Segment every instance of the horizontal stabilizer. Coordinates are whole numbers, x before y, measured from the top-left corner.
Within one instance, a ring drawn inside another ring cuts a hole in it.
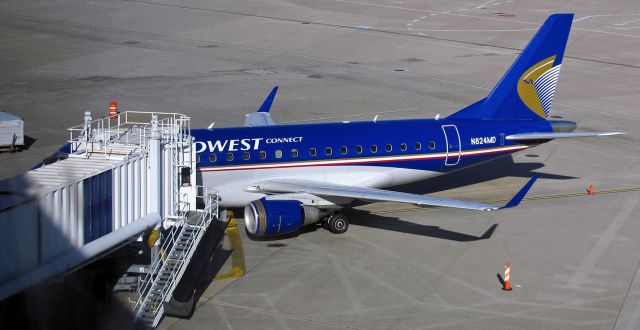
[[[621,132],[545,132],[543,133],[526,133],[510,135],[505,137],[508,140],[516,141],[535,140],[549,140],[559,138],[589,137],[606,136],[625,134]]]

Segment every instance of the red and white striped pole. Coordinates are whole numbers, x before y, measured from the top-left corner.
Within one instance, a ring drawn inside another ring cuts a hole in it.
[[[510,291],[512,290],[510,282],[510,265],[508,262],[505,266],[504,275],[504,281],[503,288],[501,288],[505,291]]]

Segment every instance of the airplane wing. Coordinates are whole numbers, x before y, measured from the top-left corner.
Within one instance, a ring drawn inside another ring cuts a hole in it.
[[[245,120],[244,126],[250,127],[261,126],[266,126],[275,125],[275,124],[270,115],[269,111],[274,100],[276,94],[278,90],[278,86],[275,86],[265,100],[259,109],[256,113],[247,114]]]
[[[510,135],[505,137],[508,140],[520,141],[527,140],[549,140],[557,138],[589,137],[604,136],[609,136],[613,135],[626,134],[621,132],[544,132],[542,133],[526,133]]]
[[[538,176],[536,174],[528,181],[510,201],[503,205],[498,205],[488,204],[445,198],[413,194],[379,189],[323,183],[321,182],[301,180],[289,180],[285,179],[264,181],[257,185],[250,186],[245,189],[248,191],[272,194],[287,193],[307,193],[321,197],[338,197],[349,198],[367,201],[388,201],[414,204],[420,206],[435,206],[479,210],[485,211],[513,207],[517,206],[522,200],[536,180]]]

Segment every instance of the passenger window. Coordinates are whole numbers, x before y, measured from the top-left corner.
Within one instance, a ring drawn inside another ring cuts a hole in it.
[[[267,155],[265,151],[260,151],[259,154],[259,158],[261,159],[265,159]]]
[[[217,158],[216,154],[209,154],[209,162],[216,162]]]
[[[377,145],[371,145],[370,149],[372,153],[376,153],[377,151]]]
[[[400,150],[402,151],[406,151],[407,149],[408,148],[406,143],[401,143],[400,146]]]
[[[196,155],[196,163],[199,163],[200,161],[200,155]]]
[[[291,157],[296,158],[298,157],[298,153],[299,154],[297,149],[291,149]]]
[[[356,152],[359,154],[361,154],[363,151],[363,147],[361,145],[357,145],[355,148]]]
[[[229,152],[226,157],[226,160],[229,161],[233,161],[234,157],[233,153]]]
[[[332,155],[332,148],[330,147],[326,147],[325,149],[325,153],[327,156]]]
[[[243,159],[245,160],[249,160],[250,158],[250,153],[248,152],[244,152],[243,155]]]
[[[429,144],[429,148],[431,149],[435,149],[436,145],[434,141],[430,141]]]
[[[415,145],[415,150],[421,150],[422,148],[422,146],[420,142],[416,142]]]
[[[340,150],[341,154],[345,155],[346,153],[347,155],[348,150],[346,146],[341,146]]]
[[[309,151],[310,156],[315,156],[317,155],[317,151],[316,148],[310,148]]]
[[[391,152],[392,150],[392,146],[391,144],[387,144],[385,147],[385,149],[387,152]]]
[[[283,152],[282,154],[282,150],[276,150],[275,153],[275,157],[279,159],[280,158],[282,158]]]

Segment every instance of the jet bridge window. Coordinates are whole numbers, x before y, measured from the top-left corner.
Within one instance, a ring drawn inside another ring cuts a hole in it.
[[[291,149],[291,157],[296,158],[297,158],[299,154],[297,149]]]
[[[216,154],[209,154],[209,162],[213,163],[216,162],[217,158]]]
[[[406,143],[401,143],[400,146],[400,150],[402,151],[406,151],[407,149],[408,148]]]
[[[430,141],[429,144],[429,149],[435,149],[436,146],[435,141]]]
[[[264,151],[260,151],[259,154],[259,158],[262,159],[266,159],[267,153]]]
[[[392,146],[391,144],[387,144],[385,147],[385,149],[387,152],[391,152],[392,150]]]
[[[275,153],[275,157],[279,159],[280,158],[282,158],[283,152],[282,154],[282,150],[276,150]]]
[[[416,142],[415,145],[415,150],[421,150],[422,148],[422,146],[420,142]]]
[[[332,148],[330,147],[325,147],[325,153],[327,156],[332,155]]]
[[[243,159],[245,160],[249,160],[250,158],[250,153],[248,152],[244,152],[243,155]]]
[[[374,145],[371,145],[370,149],[372,153],[376,153],[378,148],[377,149],[377,145],[373,144]]]
[[[355,147],[356,153],[361,154],[363,151],[363,147],[360,145],[358,145]]]
[[[228,161],[233,161],[234,157],[233,153],[229,152],[228,154],[227,152],[226,159]]]
[[[317,155],[317,151],[316,148],[310,148],[309,151],[310,156],[315,156]]]
[[[345,146],[341,146],[340,150],[341,154],[346,155],[348,151],[348,148]]]

